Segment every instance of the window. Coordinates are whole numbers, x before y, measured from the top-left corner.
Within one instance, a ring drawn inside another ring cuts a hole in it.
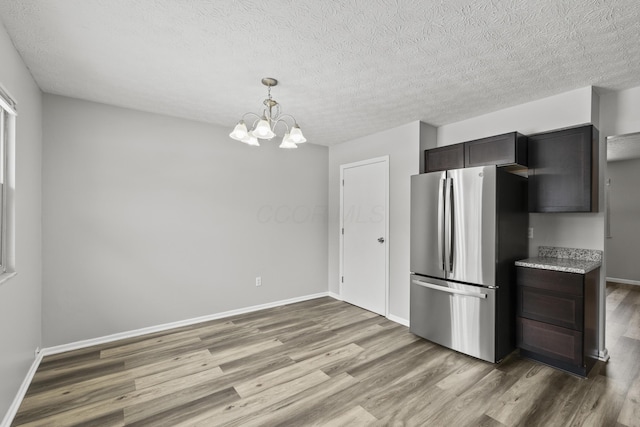
[[[0,86],[0,282],[10,277],[15,274],[12,267],[14,262],[13,257],[13,244],[12,240],[13,232],[13,196],[12,191],[14,174],[13,169],[14,162],[13,157],[15,130],[15,122],[17,114],[16,105],[10,96]]]

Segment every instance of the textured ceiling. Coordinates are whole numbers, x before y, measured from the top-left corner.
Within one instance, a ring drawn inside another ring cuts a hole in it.
[[[640,86],[640,4],[638,0],[533,1],[511,0],[476,1],[446,0],[273,0],[269,1],[193,0],[1,0],[0,18],[40,87],[46,92],[215,123],[231,129],[239,117],[247,111],[259,112],[266,92],[259,79],[270,76],[281,80],[272,93],[286,113],[294,115],[311,143],[331,145],[416,120],[442,125],[592,84],[606,91]]]

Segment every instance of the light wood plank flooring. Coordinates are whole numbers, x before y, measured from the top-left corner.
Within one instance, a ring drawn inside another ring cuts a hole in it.
[[[283,425],[372,426],[640,426],[640,288],[610,284],[607,288],[607,345],[612,359],[606,364],[599,362],[586,380],[519,357],[516,352],[497,366],[448,350],[411,335],[407,328],[359,308],[327,297],[46,357],[39,368],[12,425],[19,426],[271,426]]]

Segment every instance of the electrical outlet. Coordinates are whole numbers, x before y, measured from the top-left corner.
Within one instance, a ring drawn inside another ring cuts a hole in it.
[[[533,227],[529,227],[528,230],[528,239],[533,239],[533,231],[534,231]]]
[[[258,287],[262,285],[261,277],[259,275],[257,278],[256,276],[255,282],[255,286]]]

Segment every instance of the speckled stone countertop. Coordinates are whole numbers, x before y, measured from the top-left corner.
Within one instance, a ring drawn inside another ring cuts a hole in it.
[[[538,257],[526,259],[514,262],[516,266],[526,267],[581,274],[585,274],[601,266],[602,258],[602,251],[570,248],[564,248],[541,246],[538,249]]]

